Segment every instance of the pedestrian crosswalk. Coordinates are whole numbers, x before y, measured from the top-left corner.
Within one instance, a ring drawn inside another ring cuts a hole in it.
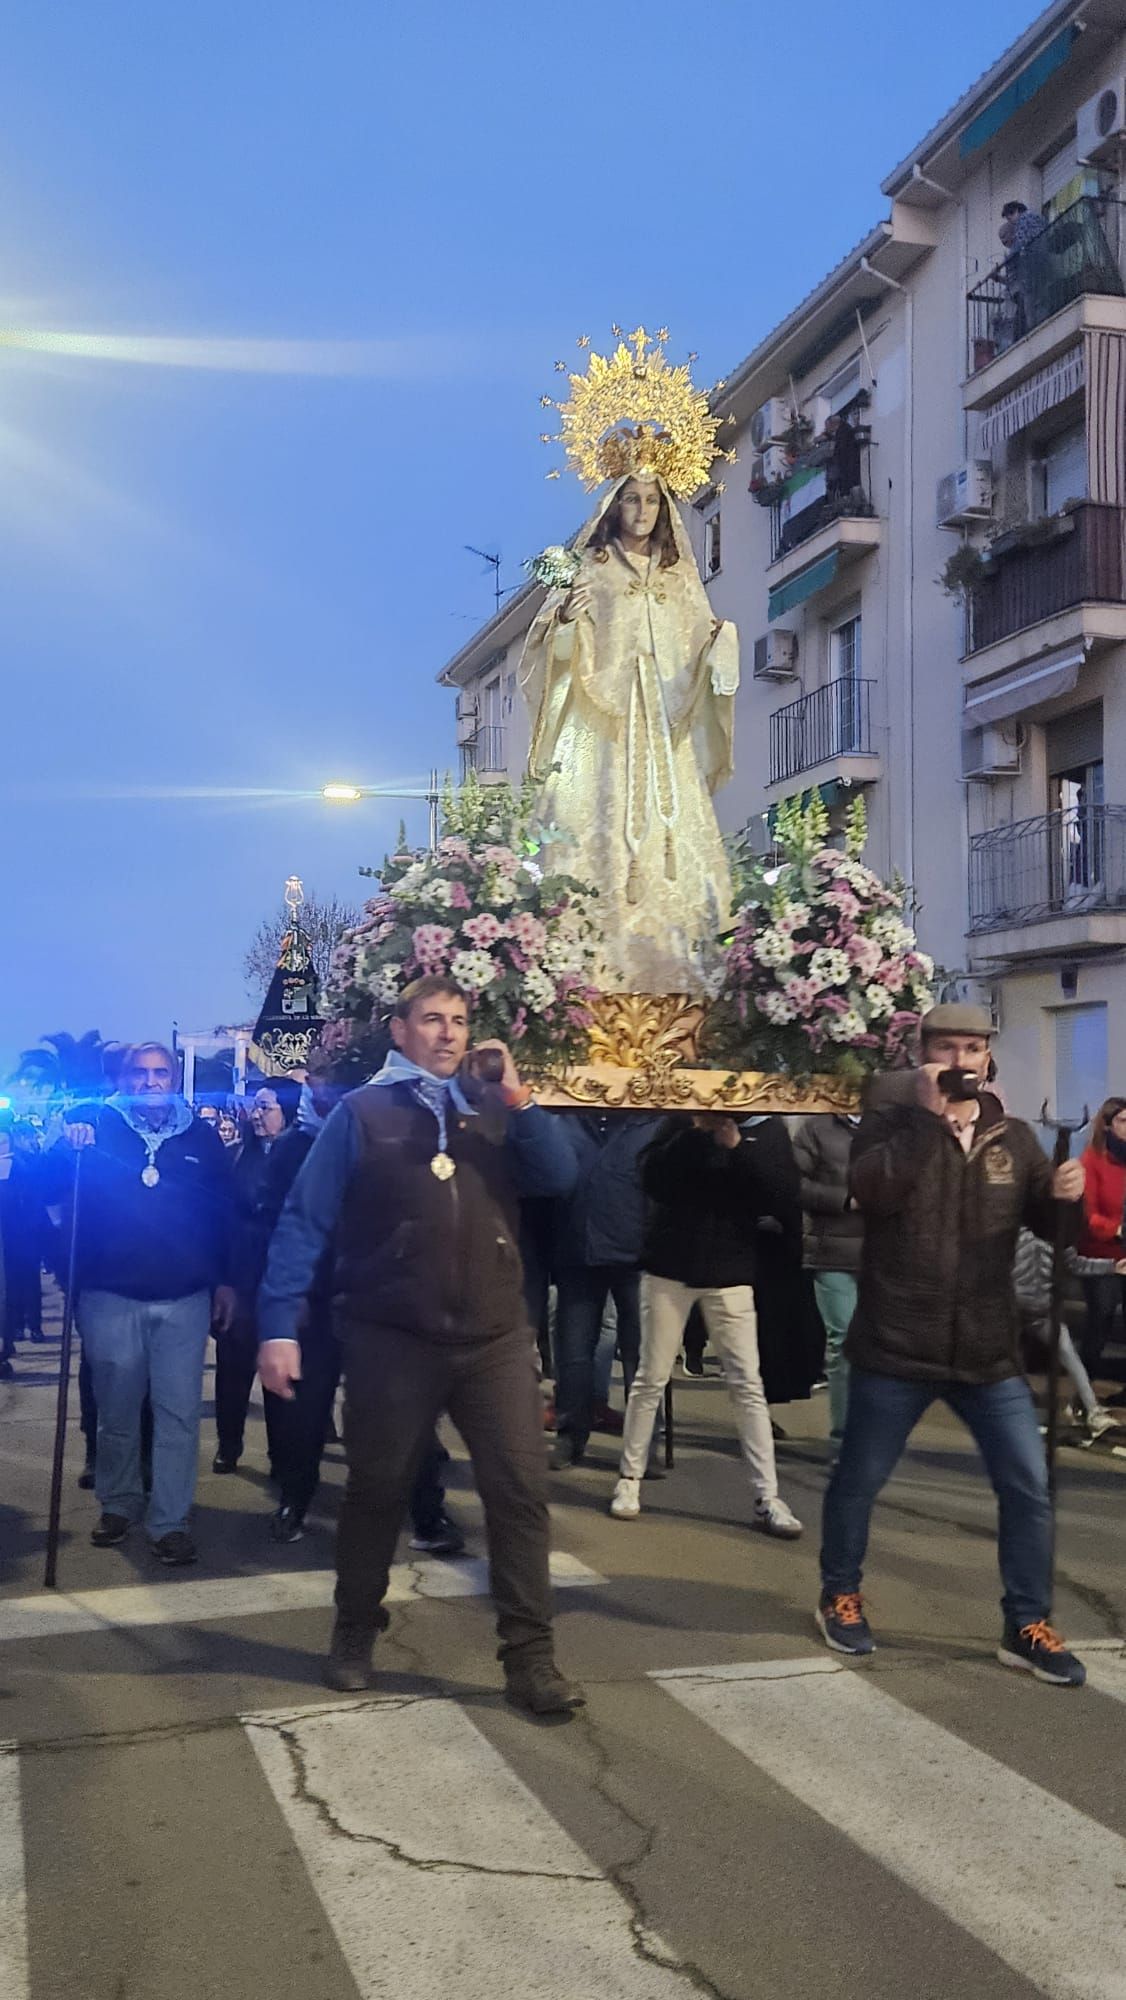
[[[234,1620],[272,1613],[330,1607],[335,1575],[331,1570],[293,1570],[209,1579],[182,1577],[173,1582],[106,1587],[84,1592],[40,1592],[32,1596],[4,1600],[0,1607],[0,1642],[73,1635],[116,1628]],[[393,1566],[387,1601],[393,1604],[416,1598],[447,1599],[487,1595],[489,1587],[487,1561],[468,1557],[455,1562],[419,1557],[415,1562]],[[605,1582],[600,1575],[564,1551],[551,1552],[551,1577],[555,1587],[590,1587]]]
[[[1069,1792],[1067,1761],[1049,1781],[1028,1775],[1045,1733],[1079,1723],[1096,1768],[1121,1735],[1118,1706],[1126,1701],[1126,1645],[1087,1643],[1088,1692],[1060,1693],[976,1662],[859,1668],[813,1648],[773,1659],[656,1669],[626,1682],[588,1683],[589,1712],[567,1731],[541,1730],[503,1710],[492,1690],[396,1692],[242,1713],[234,1724],[248,1755],[242,1813],[263,1855],[293,1852],[351,1985],[316,1986],[316,2000],[494,2000],[499,1987],[554,2000],[684,2000],[700,1991],[736,1996],[861,1990],[824,1984],[822,1907],[860,1865],[888,1885],[884,1932],[874,1931],[862,1989],[879,2000],[960,1992],[1027,2000],[1122,2000],[1126,1993],[1126,1817],[1112,1791]],[[30,1975],[22,1860],[20,1755],[0,1745],[0,1993],[4,2000],[57,2000]],[[720,1963],[733,1912],[756,1880],[760,1897],[739,1950],[758,1952],[764,1911],[794,1883],[807,1924],[793,1936],[787,1980],[768,1977],[755,1958]],[[265,1923],[267,1908],[232,1882],[230,1909],[208,1908],[212,1925]],[[944,1941],[963,1939],[973,1975],[945,1970]],[[699,1851],[701,1888],[676,1892],[686,1853]],[[933,1969],[909,1981],[889,1952]],[[180,2000],[181,1989],[163,1983],[143,2000]],[[722,1833],[725,1809],[741,1834],[737,1847]],[[863,1904],[850,1914],[861,1937],[868,1918]],[[707,1807],[691,1813],[693,1778]],[[983,1692],[993,1720],[978,1729]]]

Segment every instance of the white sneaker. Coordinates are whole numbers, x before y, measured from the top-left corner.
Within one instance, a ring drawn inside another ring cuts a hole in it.
[[[1118,1419],[1115,1412],[1102,1406],[1097,1406],[1086,1415],[1085,1427],[1090,1437],[1097,1438],[1118,1427]]]
[[[797,1539],[803,1532],[802,1524],[783,1500],[777,1497],[768,1502],[756,1502],[752,1524],[762,1532],[774,1537],[784,1539]]]
[[[640,1492],[640,1482],[637,1478],[619,1477],[610,1505],[609,1512],[616,1519],[633,1519],[638,1517],[641,1511]]]

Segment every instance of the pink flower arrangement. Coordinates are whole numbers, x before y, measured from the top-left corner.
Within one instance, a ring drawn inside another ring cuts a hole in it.
[[[334,955],[325,998],[330,1013],[360,1024],[385,1017],[402,987],[423,973],[447,973],[472,993],[475,1038],[499,1037],[513,1045],[519,1063],[534,1069],[583,1060],[596,996],[591,976],[600,940],[594,917],[596,890],[543,863],[545,833],[537,818],[535,789],[482,788],[472,779],[443,799],[444,833],[435,851],[397,854],[384,861],[380,889]]]
[[[774,838],[783,860],[767,884],[761,867],[726,945],[721,986],[704,1032],[711,1055],[744,1067],[807,1073],[816,1069],[854,1077],[904,1060],[910,1037],[931,1000],[932,964],[904,919],[905,885],[887,886],[860,860],[867,828],[862,797],[850,809],[845,848],[827,848],[828,815],[818,793],[808,803],[792,802],[778,812]]]

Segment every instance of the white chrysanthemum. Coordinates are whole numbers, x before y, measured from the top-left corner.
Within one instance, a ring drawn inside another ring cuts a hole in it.
[[[389,962],[379,967],[373,982],[373,989],[376,1000],[382,1003],[389,1003],[395,1000],[398,994],[402,972],[401,964]]]
[[[785,1025],[794,1021],[796,1017],[795,1010],[783,992],[779,990],[767,992],[762,998],[760,1004],[762,1013],[774,1025]]]
[[[900,954],[912,948],[914,941],[914,934],[900,919],[890,914],[879,914],[872,919],[868,927],[868,934],[890,954]]]
[[[459,951],[453,957],[450,964],[450,977],[468,992],[481,991],[492,982],[498,971],[497,963],[487,951],[477,949],[469,951]]]
[[[451,907],[452,895],[452,887],[449,881],[442,879],[437,879],[430,884],[427,899],[438,907],[447,909]]]
[[[808,977],[818,990],[847,985],[851,975],[850,962],[844,950],[834,947],[820,947],[811,956]]]
[[[516,888],[512,881],[497,873],[487,893],[482,896],[482,901],[490,907],[499,908],[509,908],[516,899]]]
[[[530,1010],[537,1013],[542,1012],[556,1000],[556,989],[552,981],[540,967],[533,967],[524,977],[521,990],[523,998]]]
[[[793,959],[794,947],[792,939],[776,928],[766,928],[756,939],[753,946],[754,954],[759,963],[767,967],[779,967],[787,964]]]
[[[542,951],[542,962],[547,971],[555,974],[580,973],[585,969],[585,955],[579,939],[565,935],[553,934],[548,939]]]
[[[417,860],[408,867],[400,878],[391,885],[390,893],[398,900],[408,900],[417,895],[427,875],[427,865]]]
[[[930,955],[920,951],[916,948],[916,954],[919,962],[915,969],[921,979],[929,983],[934,977],[934,962]]]
[[[895,1002],[892,994],[886,987],[876,984],[869,984],[864,990],[864,999],[871,1022],[889,1017],[894,1010]]]
[[[829,1022],[827,1031],[830,1039],[840,1043],[852,1042],[865,1033],[865,1024],[860,1014],[854,1009],[850,1008],[847,1012],[833,1017]]]

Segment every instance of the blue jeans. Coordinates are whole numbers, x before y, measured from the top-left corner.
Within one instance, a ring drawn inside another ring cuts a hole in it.
[[[859,1591],[873,1503],[894,1469],[916,1424],[936,1399],[944,1400],[968,1427],[981,1453],[999,1504],[999,1563],[1003,1586],[1002,1607],[1006,1620],[1019,1627],[1047,1617],[1051,1609],[1052,1519],[1043,1446],[1031,1393],[1025,1379],[1016,1376],[992,1385],[927,1384],[851,1368],[847,1421],[840,1456],[825,1495],[821,1560],[823,1587],[828,1594]]]
[[[103,1510],[137,1522],[142,1516],[152,1541],[186,1527],[196,1485],[204,1358],[211,1319],[211,1298],[206,1290],[171,1301],[136,1301],[109,1292],[83,1291],[77,1312],[84,1349],[89,1357],[98,1412],[96,1493]],[[153,1409],[152,1487],[146,1512],[141,1469],[141,1409],[147,1392]]]
[[[637,1369],[640,1350],[640,1279],[638,1271],[626,1266],[581,1266],[560,1270],[557,1279],[558,1298],[555,1329],[556,1407],[556,1433],[571,1438],[576,1449],[585,1449],[592,1427],[595,1386],[595,1358],[607,1299],[612,1295],[617,1313],[617,1344],[627,1396]]]
[[[817,1270],[813,1278],[815,1297],[826,1335],[825,1368],[829,1392],[830,1440],[839,1444],[843,1437],[847,1415],[850,1366],[844,1354],[844,1343],[857,1303],[857,1278],[850,1273]]]

